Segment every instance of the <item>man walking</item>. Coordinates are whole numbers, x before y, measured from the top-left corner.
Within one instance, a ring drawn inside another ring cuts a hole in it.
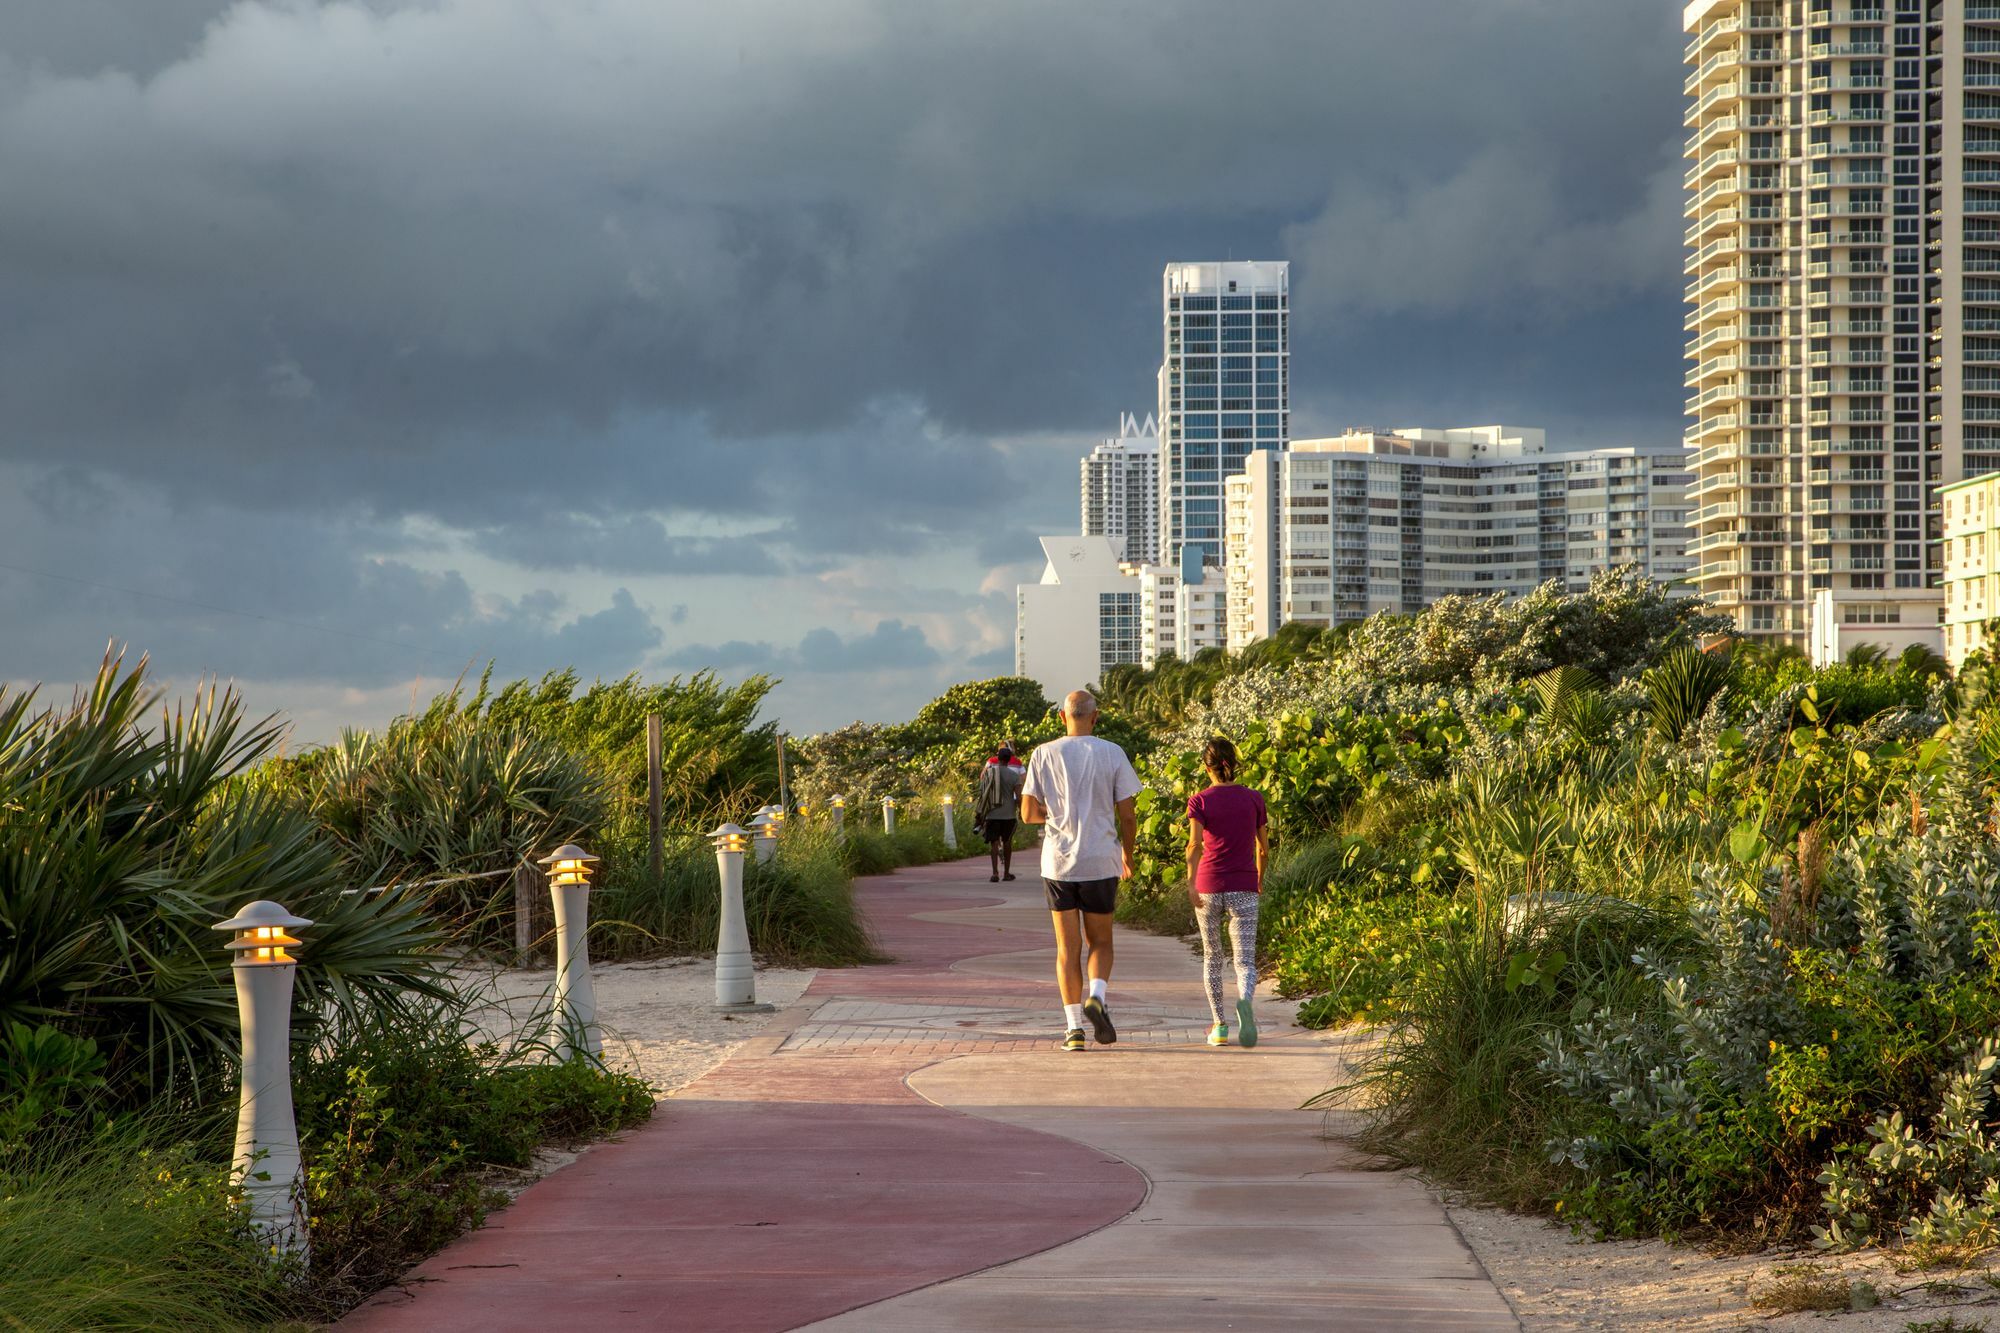
[[[1136,836],[1136,798],[1141,784],[1127,756],[1117,744],[1093,736],[1099,709],[1092,694],[1081,690],[1068,694],[1061,711],[1067,735],[1034,748],[1023,788],[1022,817],[1027,823],[1047,825],[1042,847],[1042,870],[1057,943],[1057,978],[1065,1015],[1064,1050],[1085,1050],[1084,1023],[1088,1020],[1100,1045],[1117,1041],[1105,998],[1113,962],[1113,913],[1119,880],[1131,876]],[[1088,942],[1088,993],[1086,997],[1082,948]]]

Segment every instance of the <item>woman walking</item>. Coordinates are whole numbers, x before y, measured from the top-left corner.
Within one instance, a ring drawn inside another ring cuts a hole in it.
[[[1264,799],[1259,793],[1236,782],[1240,761],[1232,741],[1216,736],[1206,745],[1202,759],[1211,784],[1188,801],[1190,832],[1186,855],[1189,893],[1202,934],[1207,996],[1214,1024],[1207,1044],[1224,1047],[1230,1039],[1223,994],[1224,960],[1222,934],[1227,923],[1239,994],[1234,1006],[1240,1045],[1253,1048],[1258,1038],[1254,1014],[1258,903],[1268,852],[1268,821]]]
[[[1025,779],[1025,768],[1016,758],[1011,746],[1003,743],[995,754],[983,767],[976,794],[974,812],[982,837],[987,843],[992,866],[991,882],[1011,881],[1016,878],[1011,872],[1012,839],[1017,826],[1020,799]]]

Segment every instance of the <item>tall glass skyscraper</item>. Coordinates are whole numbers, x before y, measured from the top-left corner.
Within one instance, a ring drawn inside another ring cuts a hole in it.
[[[1224,563],[1224,482],[1241,471],[1252,451],[1284,449],[1289,438],[1289,263],[1281,261],[1168,264],[1163,276],[1163,360],[1159,376],[1161,559],[1170,567],[1187,569],[1195,558],[1204,566],[1219,567]]]

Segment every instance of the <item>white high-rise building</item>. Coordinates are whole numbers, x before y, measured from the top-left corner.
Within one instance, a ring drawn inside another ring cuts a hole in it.
[[[1193,548],[1204,566],[1220,567],[1224,561],[1224,487],[1253,451],[1283,449],[1289,438],[1289,264],[1282,261],[1169,264],[1163,275],[1163,359],[1158,378],[1160,541],[1159,562],[1177,571],[1183,568],[1183,548]]]
[[[1414,429],[1295,442],[1289,452],[1252,454],[1242,475],[1229,483],[1228,644],[1233,650],[1268,635],[1283,623],[1337,624],[1384,611],[1414,613],[1449,593],[1524,595],[1552,578],[1578,589],[1601,571],[1629,564],[1664,582],[1687,576],[1686,456],[1678,445],[1549,452],[1541,430],[1493,426],[1439,431]]]
[[[1015,674],[1035,679],[1052,699],[1099,682],[1110,666],[1148,660],[1141,636],[1144,620],[1141,582],[1134,567],[1121,564],[1115,542],[1107,537],[1047,536],[1040,539],[1047,564],[1039,583],[1017,585],[1017,632]]]
[[[1159,458],[1157,438],[1126,437],[1102,441],[1081,463],[1080,503],[1083,535],[1108,537],[1121,546],[1122,558],[1128,563],[1151,564],[1159,560]]]
[[[1802,646],[1831,640],[1833,626],[1814,627],[1814,608],[1846,625],[1935,626],[1941,602],[1937,485],[2000,468],[2000,6],[1983,0],[1699,0],[1685,7],[1687,290],[1689,449],[1697,451],[1693,522],[1700,589],[1749,634]]]

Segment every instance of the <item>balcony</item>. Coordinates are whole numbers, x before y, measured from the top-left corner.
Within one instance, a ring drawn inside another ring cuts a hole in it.
[[[1703,123],[1684,142],[1684,156],[1694,156],[1704,144],[1715,138],[1736,133],[1742,128],[1741,119],[1734,114],[1711,119]]]
[[[1805,156],[1810,159],[1851,157],[1878,157],[1886,155],[1888,150],[1880,141],[1866,140],[1861,142],[1808,144],[1805,149]]]
[[[1692,96],[1707,83],[1710,78],[1731,71],[1739,62],[1740,50],[1734,46],[1711,55],[1692,73],[1685,78],[1683,88],[1684,94]]]
[[[1888,177],[1885,172],[1877,170],[1853,170],[1845,172],[1808,176],[1806,186],[1811,189],[1828,188],[1878,187],[1888,184]]]
[[[1736,148],[1730,147],[1717,150],[1706,155],[1684,175],[1684,188],[1692,188],[1696,183],[1718,170],[1736,165],[1741,159],[1741,155]]]
[[[1816,321],[1808,324],[1807,329],[1809,336],[1817,337],[1836,336],[1856,336],[1879,335],[1887,331],[1887,323],[1879,320],[1865,321]]]
[[[1808,502],[1807,513],[1815,515],[1861,512],[1883,512],[1887,506],[1887,501],[1880,497],[1863,497],[1849,496],[1830,500],[1812,500]]]
[[[1885,119],[1885,112],[1879,108],[1846,108],[1808,111],[1806,125],[1813,126],[1844,124],[1867,124],[1882,123]],[[2000,119],[2000,114],[1996,114],[1995,119]],[[1996,108],[1996,113],[2000,113],[2000,108]]]
[[[1722,227],[1733,226],[1742,220],[1740,211],[1733,207],[1710,211],[1700,216],[1694,225],[1688,228],[1684,234],[1684,242],[1692,247],[1697,240]]]
[[[1813,367],[1851,365],[1875,365],[1886,364],[1888,354],[1879,350],[1852,349],[1832,352],[1812,352],[1807,355],[1807,364]]]
[[[1883,90],[1887,83],[1882,75],[1855,75],[1849,74],[1812,78],[1807,81],[1808,93],[1867,91]]]
[[[1808,58],[1813,60],[1884,56],[1886,49],[1884,43],[1878,39],[1855,39],[1844,42],[1819,43],[1808,46]]]
[[[1887,274],[1889,266],[1886,262],[1873,260],[1818,262],[1807,265],[1806,274],[1810,277],[1876,275]]]
[[[1684,327],[1690,329],[1703,325],[1715,319],[1726,317],[1743,308],[1743,302],[1737,297],[1722,297],[1708,302],[1688,313],[1684,320]]]
[[[1730,16],[1710,24],[1684,47],[1684,62],[1691,61],[1718,38],[1738,32],[1743,27],[1739,16]]]
[[[1704,418],[1688,431],[1685,437],[1690,443],[1725,431],[1738,430],[1740,417],[1734,413],[1725,413]]]
[[[1721,343],[1735,342],[1739,340],[1739,330],[1734,324],[1709,330],[1700,337],[1692,340],[1684,345],[1684,355],[1688,360],[1696,359],[1703,350]]]
[[[1881,216],[1886,213],[1886,205],[1881,201],[1844,201],[1840,202],[1810,203],[1806,206],[1805,216],[1810,219],[1838,217]]]
[[[1852,469],[1845,471],[1836,472],[1824,471],[1814,471],[1809,474],[1808,481],[1813,484],[1855,484],[1878,483],[1885,480],[1886,474],[1882,469]]]

